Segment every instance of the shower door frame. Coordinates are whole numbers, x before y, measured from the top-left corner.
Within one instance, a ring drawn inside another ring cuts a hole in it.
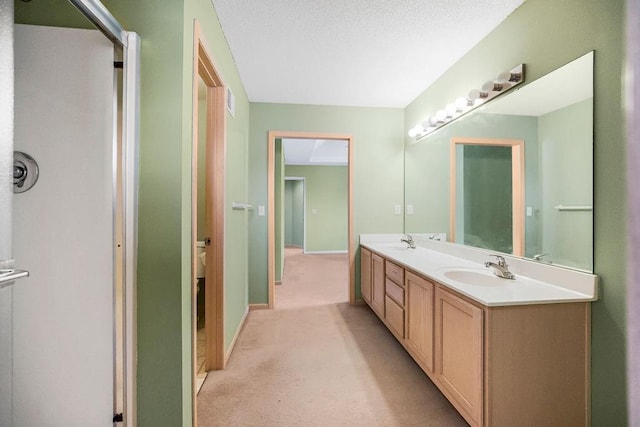
[[[137,262],[138,187],[139,110],[140,76],[140,37],[134,32],[127,32],[99,0],[69,0],[73,5],[109,39],[113,42],[116,53],[122,51],[122,87],[117,86],[116,72],[114,75],[114,100],[113,181],[114,190],[113,217],[114,225],[121,221],[122,226],[120,235],[114,235],[114,259],[120,255],[122,262],[122,271],[114,283],[114,346],[122,346],[121,369],[116,369],[117,356],[114,351],[114,424],[118,415],[125,426],[135,426],[137,417],[136,408],[136,367],[137,331],[136,294]],[[122,309],[121,332],[116,328],[116,304],[120,304]],[[122,301],[115,300],[117,279],[122,281]],[[115,243],[121,239],[121,253],[117,255]],[[121,113],[121,132],[118,134],[118,117]],[[118,112],[118,100],[121,95],[122,112]],[[118,203],[121,204],[122,217],[118,218]],[[117,387],[119,381],[122,385],[122,390]]]

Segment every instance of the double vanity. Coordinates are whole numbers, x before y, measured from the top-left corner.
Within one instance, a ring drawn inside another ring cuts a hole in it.
[[[584,426],[590,423],[590,302],[597,299],[597,276],[587,273],[502,254],[504,263],[486,250],[415,236],[415,248],[402,241],[403,235],[360,235],[361,257],[361,296],[417,363],[471,426]],[[512,275],[512,279],[500,277]]]

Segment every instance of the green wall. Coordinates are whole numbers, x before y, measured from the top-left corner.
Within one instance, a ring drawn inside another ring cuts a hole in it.
[[[457,149],[463,160],[462,182],[457,182],[457,188],[462,191],[462,199],[461,212],[456,214],[456,218],[464,223],[462,236],[456,229],[456,241],[467,245],[495,250],[507,253],[513,253],[512,164],[511,147],[467,145],[463,146],[458,145]]]
[[[191,304],[190,277],[191,271],[190,246],[191,210],[189,205],[191,198],[190,186],[191,168],[191,140],[193,49],[194,20],[198,21],[205,44],[226,86],[230,88],[235,97],[235,117],[226,112],[225,192],[224,296],[224,332],[225,349],[228,349],[239,328],[248,306],[248,237],[247,233],[249,210],[231,210],[231,202],[249,202],[247,177],[248,171],[248,145],[250,112],[248,99],[211,1],[207,0],[184,0],[183,32],[181,38],[183,43],[182,118],[184,125],[182,129],[182,157],[183,171],[182,202],[183,210],[182,233],[182,324],[183,376],[185,387],[183,405],[184,421],[190,423],[191,411],[190,377],[191,373]],[[157,7],[156,1],[148,10]],[[155,24],[162,28],[162,20]],[[167,425],[159,421],[158,425]]]
[[[499,70],[509,69],[520,63],[525,63],[527,71],[526,81],[532,81],[590,51],[595,49],[594,138],[594,239],[595,257],[594,271],[599,277],[599,300],[592,305],[592,425],[597,426],[626,426],[625,329],[625,257],[626,225],[625,144],[623,128],[622,94],[624,6],[623,0],[566,0],[561,2],[550,0],[527,0],[499,26],[454,65],[447,72],[406,108],[404,134],[427,115],[441,108],[461,94],[479,86]]]
[[[342,107],[255,103],[251,103],[251,125],[249,149],[249,178],[250,198],[255,205],[267,206],[267,134],[268,130],[341,133],[352,135],[354,155],[353,168],[354,178],[353,189],[355,237],[362,233],[400,233],[403,229],[403,215],[394,215],[393,204],[403,205],[403,110],[387,108]],[[249,303],[266,303],[268,298],[267,281],[267,216],[253,214],[248,228],[252,239],[249,255]],[[357,277],[359,277],[359,261],[356,261]]]
[[[298,166],[288,165],[285,170],[286,176],[304,177],[306,189],[306,211],[305,215],[306,225],[306,252],[317,252],[348,251],[348,168],[344,166]]]
[[[543,239],[541,252],[550,254],[549,258],[555,263],[588,270],[593,264],[592,250],[593,240],[591,231],[593,228],[592,213],[588,211],[562,212],[555,209],[556,205],[592,205],[593,160],[592,149],[592,128],[589,122],[585,123],[584,118],[593,116],[593,101],[590,99],[547,114],[538,119],[539,146],[541,161],[545,166],[540,173],[540,184],[543,195],[542,216]]]
[[[285,180],[285,245],[292,246],[303,247],[304,243],[304,180]]]

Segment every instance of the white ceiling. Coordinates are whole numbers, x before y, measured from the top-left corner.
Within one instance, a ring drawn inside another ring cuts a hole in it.
[[[212,0],[250,101],[255,102],[386,107],[405,107],[521,4],[524,0],[245,0]]]
[[[489,104],[482,112],[486,113],[520,115],[537,117],[584,100],[593,97],[593,53],[589,53],[523,87],[513,94],[506,94],[504,98],[497,99]]]
[[[282,139],[285,161],[285,165],[298,165],[335,166],[348,164],[348,141],[344,140],[327,140],[305,139]]]

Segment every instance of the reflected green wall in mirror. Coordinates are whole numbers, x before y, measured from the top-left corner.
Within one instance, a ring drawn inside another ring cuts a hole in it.
[[[586,55],[513,92],[507,94],[416,143],[408,144],[405,150],[405,203],[413,206],[413,215],[405,215],[405,233],[449,232],[450,210],[450,139],[457,137],[511,139],[525,140],[525,257],[530,258],[538,254],[547,254],[543,259],[554,264],[593,271],[593,211],[561,211],[556,206],[593,206],[593,51]],[[475,189],[478,194],[465,196],[465,207],[479,215],[478,210],[487,205],[488,196]],[[508,247],[494,242],[493,250],[511,253]],[[475,177],[479,184],[489,176]],[[486,241],[473,246],[487,246]],[[503,228],[509,228],[506,221]]]
[[[512,147],[498,146],[466,145],[457,144],[456,149],[456,163],[458,167],[456,177],[456,229],[455,242],[467,245],[509,253],[513,251],[512,238],[513,223],[512,218]]]

